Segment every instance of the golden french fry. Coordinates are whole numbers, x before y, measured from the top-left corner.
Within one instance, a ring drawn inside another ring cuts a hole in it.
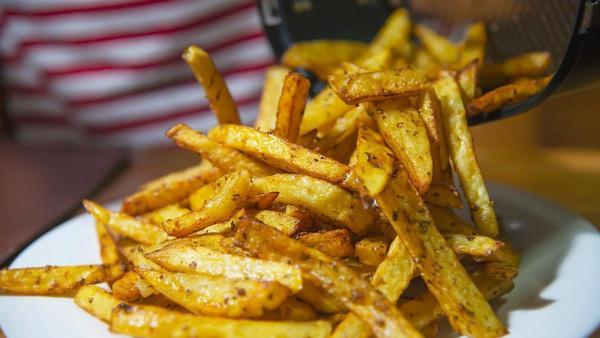
[[[345,113],[353,107],[347,104],[339,98],[333,90],[332,88],[326,87],[309,102],[307,103],[300,128],[300,134],[305,135],[314,130],[333,121]]]
[[[157,251],[151,252],[145,256],[172,272],[198,273],[215,276],[221,276],[230,279],[244,279],[271,282],[276,282],[287,287],[293,292],[299,291],[302,287],[302,278],[299,270],[290,265],[274,262],[269,262],[247,257],[241,257],[212,250],[199,245],[187,245],[187,243],[174,243]]]
[[[340,301],[332,296],[325,290],[309,280],[304,280],[302,289],[296,296],[311,305],[321,313],[334,314],[348,311],[344,304]]]
[[[480,233],[487,236],[494,237],[498,234],[498,225],[492,202],[489,197],[474,151],[471,134],[468,129],[465,110],[457,83],[452,77],[445,77],[435,82],[434,87],[442,105],[442,117],[444,121],[445,131],[453,164],[458,175],[471,211],[472,217]]]
[[[317,249],[330,256],[339,258],[351,256],[353,255],[354,251],[351,240],[351,233],[346,229],[333,229],[335,230],[311,233],[304,233],[298,236],[298,240],[316,249]]]
[[[100,253],[101,259],[106,271],[107,277],[111,280],[119,278],[123,273],[124,267],[122,266],[118,251],[117,246],[107,229],[106,223],[98,221],[96,221],[95,228],[96,226],[96,231],[100,248]],[[92,209],[95,206],[89,205],[93,202],[84,199],[83,202],[84,207]]]
[[[284,80],[282,91],[278,104],[274,134],[291,142],[295,142],[298,137],[302,119],[310,85],[310,81],[298,73],[288,73]]]
[[[463,98],[463,101],[468,104],[476,97],[480,94],[480,90],[478,86],[478,74],[479,64],[477,59],[468,64],[462,69],[457,73],[456,78],[458,84]]]
[[[412,181],[422,195],[428,190],[432,180],[432,170],[433,166],[430,145],[425,124],[418,111],[413,107],[408,99],[404,98],[394,100],[382,101],[367,105],[367,109],[371,111],[376,121],[380,131],[386,143],[405,167],[409,174]]]
[[[140,215],[151,211],[180,201],[186,197],[192,192],[201,186],[216,179],[221,175],[220,171],[213,166],[208,161],[204,161],[200,164],[181,171],[174,172],[152,181],[141,187],[139,191],[126,198],[123,203],[122,209],[124,213],[134,216]]]
[[[428,190],[423,197],[426,202],[438,206],[452,208],[462,208],[463,206],[460,196],[454,187],[454,185],[448,185],[444,183],[432,183]]]
[[[424,294],[416,297],[403,303],[399,306],[400,311],[406,315],[411,321],[415,327],[422,328],[434,321],[440,318],[445,314],[435,298],[429,291]],[[514,286],[513,280],[496,280],[481,271],[475,271],[470,276],[477,287],[485,297],[486,299],[491,300],[511,291]]]
[[[273,204],[278,195],[278,192],[268,192],[270,193],[260,194],[250,197],[247,204],[247,207],[256,209],[261,210],[269,209]]]
[[[544,76],[551,61],[551,53],[544,51],[541,52],[534,52],[526,53],[512,57],[499,64],[483,64],[480,71],[481,84],[483,88],[491,88],[499,86],[514,78],[529,77],[539,77]]]
[[[353,168],[365,189],[372,197],[383,190],[392,174],[394,169],[394,163],[395,159],[393,153],[384,145],[382,136],[373,130],[362,127],[359,131],[355,150],[356,158],[356,162]]]
[[[453,210],[447,207],[443,207],[436,205],[428,204],[427,206],[430,213],[433,219],[435,224],[441,232],[462,234],[465,235],[476,235],[476,232],[472,225],[454,213]]]
[[[283,302],[280,307],[262,317],[261,319],[268,320],[281,320],[304,321],[314,320],[318,317],[317,313],[313,307],[309,304],[294,297],[290,297]]]
[[[324,156],[308,149],[289,142],[272,134],[264,133],[252,128],[238,125],[222,125],[211,130],[209,134],[210,138],[262,160],[277,168],[294,173],[304,174],[334,183],[342,183],[350,171],[349,167],[339,162]]]
[[[434,74],[437,74],[440,69],[442,69],[441,66],[428,51],[424,49],[418,48],[414,54],[414,58],[411,64],[418,69],[419,69],[427,74],[428,78],[434,78],[438,76],[430,76]]]
[[[349,110],[331,124],[319,128],[318,132],[313,144],[309,147],[315,150],[321,152],[332,148],[338,145],[349,136],[356,132],[357,128],[357,125],[362,123],[361,119],[370,119],[363,107],[360,105]]]
[[[448,152],[441,115],[441,105],[433,88],[429,88],[419,97],[418,106],[419,113],[426,126],[428,138],[430,142],[430,148],[432,160],[432,183],[423,197],[426,202],[448,207],[459,208],[463,207],[460,197],[454,186],[454,181],[453,172],[449,162]]]
[[[264,259],[279,261],[291,261],[298,265],[302,271],[304,278],[312,281],[318,284],[344,303],[347,307],[366,323],[377,337],[393,337],[404,336],[417,337],[421,336],[402,315],[395,306],[365,280],[350,268],[314,249],[308,247],[261,223],[248,219],[243,219],[236,234],[236,238],[244,248]]]
[[[77,289],[85,285],[101,283],[109,279],[103,265],[80,265],[78,266],[50,266],[29,268],[7,269],[0,270],[0,293],[10,293],[28,295],[58,295],[67,293]]]
[[[403,57],[407,57],[407,51],[405,48],[408,42],[410,33],[411,25],[409,14],[407,10],[403,8],[398,8],[387,18],[385,23],[379,30],[377,34],[368,45],[366,55],[373,54],[382,51],[389,50],[402,56]]]
[[[487,42],[487,34],[484,22],[479,21],[471,24],[467,28],[465,37],[460,46],[460,55],[457,64],[459,68],[465,67],[470,63],[477,60],[477,63],[481,64],[485,59],[485,50]]]
[[[170,338],[175,337],[182,338],[203,337],[226,338],[230,337],[253,338],[259,335],[265,337],[294,338],[326,338],[331,331],[331,323],[325,320],[300,322],[282,321],[264,321],[242,320],[208,317],[182,313],[152,306],[118,306],[113,312],[110,320],[111,326],[111,331],[138,337],[159,338]]]
[[[262,210],[253,215],[254,217],[265,224],[270,226],[290,236],[298,231],[302,225],[302,220],[297,218],[290,215],[285,212],[276,211],[272,210]]]
[[[290,72],[290,69],[282,66],[269,66],[265,73],[265,80],[258,113],[254,125],[256,129],[266,132],[269,132],[275,130],[275,125],[278,103],[279,102],[285,76]]]
[[[443,235],[453,252],[460,255],[461,254],[473,256],[488,256],[502,248],[505,244],[502,242],[485,236],[469,235],[446,233]]]
[[[203,206],[200,210],[194,211],[174,219],[167,220],[162,225],[163,229],[171,235],[178,237],[182,237],[205,228],[216,223],[224,221],[228,219],[239,209],[243,206],[251,184],[248,171],[237,171],[222,177],[213,183],[215,187],[221,187]]]
[[[552,78],[552,75],[546,77],[537,79],[523,79],[519,80],[514,83],[497,88],[490,91],[475,99],[468,104],[468,116],[470,117],[482,114],[489,113],[502,108],[507,105],[513,104],[529,98],[539,93],[545,88]]]
[[[134,240],[135,241],[143,244],[150,245],[166,241],[170,237],[161,228],[150,223],[135,218],[127,214],[114,212],[106,209],[96,203],[88,200],[85,206],[88,211],[99,223],[104,224],[112,231],[118,234]]]
[[[502,336],[506,331],[481,293],[473,283],[453,252],[435,226],[428,209],[415,188],[411,185],[407,173],[400,167],[395,176],[384,191],[375,198],[383,212],[402,240],[416,264],[429,290],[435,295],[453,328],[459,333],[471,336]]]
[[[365,208],[360,199],[354,196],[349,192],[331,183],[308,176],[291,174],[278,174],[253,179],[252,193],[263,193],[273,191],[279,192],[276,202],[304,207],[309,210],[316,216],[321,218],[328,222],[346,227],[355,233],[360,234],[365,232],[375,219],[373,211]]]
[[[484,269],[486,273],[496,279],[506,280],[514,278],[517,274],[520,263],[520,257],[514,250],[511,245],[507,243],[501,248],[488,256],[480,257],[476,257],[481,261],[486,262]]]
[[[423,46],[429,53],[432,56],[440,63],[449,65],[457,61],[459,56],[459,48],[450,41],[424,25],[416,24],[414,30],[415,34]]]
[[[427,85],[425,76],[421,71],[408,67],[401,69],[393,69],[375,72],[367,72],[344,74],[335,74],[328,76],[328,83],[338,96],[347,104],[353,104],[362,102],[389,99],[399,97],[413,96],[425,89]]]
[[[177,203],[174,203],[153,211],[148,215],[148,219],[155,225],[159,225],[163,223],[163,222],[167,220],[176,218],[186,214],[190,212],[190,210],[184,207]]]
[[[280,61],[286,66],[292,68],[303,68],[314,73],[321,79],[326,79],[327,75],[335,71],[341,62],[354,60],[366,50],[366,46],[363,42],[344,40],[314,40],[295,43],[286,50]]]
[[[157,294],[157,291],[155,290],[136,273],[132,271],[128,271],[119,279],[114,282],[111,287],[114,297],[127,302],[133,302],[141,298],[145,298],[153,294]]]
[[[259,161],[254,160],[233,149],[210,140],[208,137],[184,124],[178,124],[167,131],[166,135],[182,148],[198,153],[220,169],[222,172],[227,173],[236,170],[246,170],[253,176],[269,175],[277,172],[277,170]]]
[[[110,322],[111,314],[114,309],[125,303],[122,300],[118,299],[98,286],[89,285],[83,287],[78,290],[74,298],[74,302],[81,308],[93,316],[105,322]]]
[[[300,128],[300,135],[305,135],[328,124],[333,122],[354,107],[347,104],[338,97],[331,87],[326,87],[306,105],[304,116]],[[367,71],[377,71],[387,69],[393,58],[389,51],[385,50],[381,50],[367,55],[359,60],[357,60],[359,70],[363,72],[362,68]],[[344,74],[340,70],[339,74]]]
[[[383,238],[377,237],[368,237],[362,239],[355,244],[354,253],[358,258],[360,262],[366,265],[371,266],[377,267],[385,258],[386,254],[388,250],[388,244]]]
[[[240,120],[239,114],[235,103],[223,78],[216,68],[211,58],[206,51],[197,46],[191,45],[185,49],[182,57],[188,64],[198,81],[204,89],[206,97],[208,98],[211,108],[215,114],[219,123],[224,124],[232,123],[239,124]]]
[[[258,317],[269,311],[274,309],[285,300],[289,293],[287,288],[277,283],[269,282],[258,282],[254,280],[230,280],[225,278],[193,273],[183,273],[169,272],[150,260],[144,257],[144,252],[138,249],[125,254],[132,265],[134,271],[138,274],[156,290],[172,301],[194,313],[215,316],[222,316],[234,318],[245,317]]]

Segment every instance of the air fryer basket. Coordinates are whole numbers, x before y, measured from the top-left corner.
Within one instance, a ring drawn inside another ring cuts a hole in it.
[[[388,15],[397,7],[402,6],[408,8],[414,20],[425,24],[447,35],[452,39],[459,39],[468,23],[478,19],[486,22],[488,30],[488,49],[487,58],[491,61],[499,61],[524,52],[544,50],[549,51],[554,59],[550,69],[555,75],[546,89],[536,96],[515,105],[508,106],[490,114],[477,116],[468,122],[473,125],[509,116],[529,110],[557,91],[568,91],[600,83],[600,0],[405,0],[390,0],[386,1],[368,0],[258,0],[258,7],[265,31],[278,58],[293,42],[317,39],[349,39],[367,41],[373,37]]]

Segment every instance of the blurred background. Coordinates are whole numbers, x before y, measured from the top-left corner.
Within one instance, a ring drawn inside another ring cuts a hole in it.
[[[180,55],[185,46],[195,43],[207,50],[224,76],[246,122],[253,120],[261,93],[264,69],[276,61],[262,30],[254,0],[109,0],[3,0],[0,25],[1,81],[0,100],[0,229],[0,262],[15,253],[22,244],[77,210],[82,197],[92,195],[102,203],[125,196],[148,179],[197,162],[197,156],[174,148],[163,133],[169,127],[182,121],[202,130],[216,123],[202,91]],[[541,195],[583,215],[595,224],[600,224],[600,140],[598,136],[600,87],[554,97],[526,114],[472,128],[483,173],[486,178]]]

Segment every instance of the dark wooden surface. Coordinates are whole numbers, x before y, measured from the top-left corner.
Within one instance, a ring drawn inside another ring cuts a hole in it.
[[[52,225],[69,216],[75,211],[81,198],[90,194],[96,189],[101,188],[102,182],[109,183],[111,174],[116,174],[117,170],[125,165],[126,153],[120,150],[95,150],[69,147],[27,146],[18,145],[4,140],[0,145],[0,235],[0,263],[4,261],[30,240]]]

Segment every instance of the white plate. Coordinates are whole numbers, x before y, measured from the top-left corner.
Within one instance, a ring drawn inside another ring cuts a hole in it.
[[[491,193],[496,202],[496,207],[511,243],[523,254],[520,273],[515,282],[516,286],[511,293],[494,302],[499,316],[508,326],[510,337],[562,337],[587,337],[600,323],[600,291],[598,283],[600,279],[600,234],[589,222],[553,204],[526,193],[498,185],[490,185]],[[0,296],[0,326],[9,338],[26,337],[112,337],[105,325],[80,310],[70,298],[54,297]],[[100,263],[92,217],[86,215],[80,215],[68,221],[41,237],[20,254],[10,267]]]

